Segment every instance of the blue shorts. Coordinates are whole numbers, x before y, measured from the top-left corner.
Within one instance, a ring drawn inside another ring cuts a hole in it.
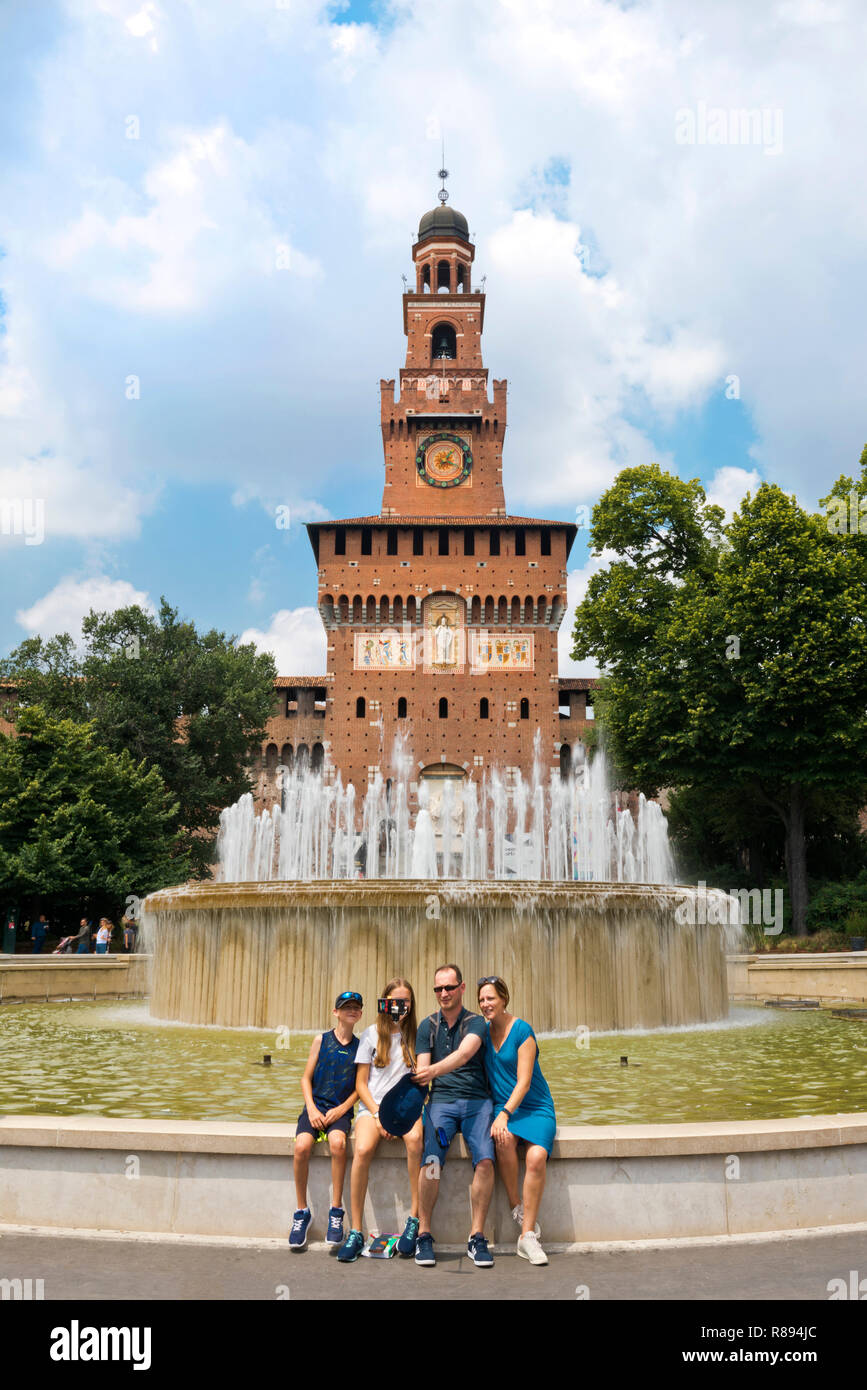
[[[296,1126],[296,1139],[303,1134],[309,1134],[316,1138],[323,1132],[313,1127],[310,1122],[305,1108],[299,1116]],[[326,1137],[335,1131],[340,1131],[349,1136],[352,1122],[352,1110],[327,1126],[325,1130]]]
[[[492,1101],[488,1098],[480,1099],[456,1098],[439,1100],[432,1098],[424,1110],[424,1141],[422,1167],[434,1157],[443,1167],[451,1141],[459,1129],[471,1154],[473,1168],[486,1159],[495,1160],[495,1147],[490,1131],[494,1116]],[[437,1135],[439,1129],[447,1143],[442,1146]]]

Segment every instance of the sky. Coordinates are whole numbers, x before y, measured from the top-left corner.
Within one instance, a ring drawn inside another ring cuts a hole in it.
[[[273,651],[282,675],[323,672],[326,641],[315,606],[316,572],[304,522],[379,511],[383,473],[378,380],[396,376],[405,356],[400,297],[419,217],[435,203],[444,140],[451,204],[466,214],[476,244],[475,281],[486,275],[485,365],[510,383],[503,477],[510,511],[572,521],[595,502],[622,468],[652,461],[703,484],[729,510],[767,478],[812,507],[841,473],[854,474],[867,433],[864,403],[867,84],[862,81],[867,9],[857,0],[468,0],[248,0],[9,0],[0,22],[0,655],[34,633],[79,632],[82,616],[135,602],[154,608],[162,595],[201,628],[215,627]],[[577,603],[597,566],[581,531],[570,558],[569,603]],[[594,673],[569,659],[570,618],[561,627],[561,672]]]

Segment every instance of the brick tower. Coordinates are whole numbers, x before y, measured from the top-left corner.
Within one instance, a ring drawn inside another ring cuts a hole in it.
[[[464,216],[448,205],[444,187],[439,206],[422,216],[414,247],[415,287],[401,297],[407,349],[396,396],[394,379],[381,381],[381,414],[385,475],[380,514],[307,525],[319,576],[318,604],[328,637],[328,675],[324,678],[280,678],[280,710],[269,728],[269,758],[287,761],[302,748],[355,784],[360,801],[374,768],[393,776],[393,752],[398,734],[413,758],[412,792],[422,778],[478,778],[496,765],[507,779],[515,768],[530,773],[538,729],[543,767],[564,766],[584,726],[587,681],[559,680],[556,635],[566,608],[567,559],[577,528],[572,524],[507,514],[501,474],[507,410],[507,381],[494,380],[490,398],[482,348],[486,295],[471,279],[475,251]]]

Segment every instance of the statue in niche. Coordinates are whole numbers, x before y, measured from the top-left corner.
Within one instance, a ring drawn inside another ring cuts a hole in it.
[[[445,616],[442,615],[434,630],[435,661],[439,665],[448,665],[453,664],[454,634]]]

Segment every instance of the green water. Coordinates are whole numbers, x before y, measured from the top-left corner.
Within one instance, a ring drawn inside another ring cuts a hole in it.
[[[0,1012],[0,1112],[246,1121],[295,1122],[302,1105],[300,1083],[312,1035],[277,1036],[272,1032],[199,1028],[151,1022],[144,1002],[5,1005]],[[541,1038],[541,1065],[552,1090],[559,1124],[661,1123],[694,1120],[734,1120],[867,1111],[867,1024],[835,1019],[823,1012],[789,1012],[738,1006],[727,1024],[651,1033],[597,1034],[582,1048],[572,1036]],[[265,1050],[273,1055],[271,1068],[259,1064]]]

